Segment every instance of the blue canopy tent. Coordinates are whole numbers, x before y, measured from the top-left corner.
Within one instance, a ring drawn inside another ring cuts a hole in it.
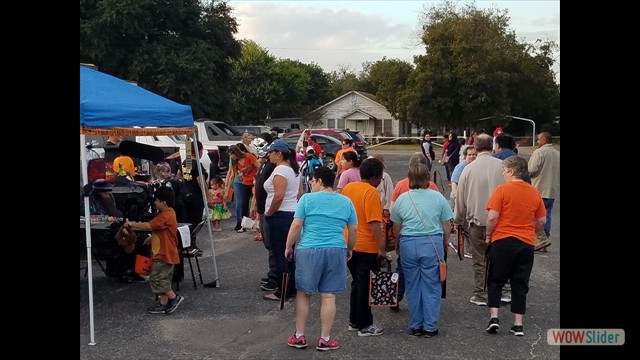
[[[83,184],[88,183],[85,135],[149,136],[158,135],[170,135],[183,134],[196,136],[193,125],[193,117],[191,107],[177,103],[120,79],[80,65],[80,144],[81,164]],[[90,322],[90,331],[91,339],[89,345],[95,345],[94,336],[93,283],[91,261],[91,243],[90,222],[86,221],[86,228],[89,296]],[[217,267],[215,257],[215,251],[213,251],[215,285],[219,286]],[[206,204],[205,186],[203,178],[200,177],[204,203]],[[85,214],[89,214],[89,199],[85,196],[84,201]],[[213,239],[210,226],[207,221],[207,227],[212,248],[214,249]],[[198,157],[196,166],[200,167],[200,161]],[[198,154],[197,141],[194,142]]]

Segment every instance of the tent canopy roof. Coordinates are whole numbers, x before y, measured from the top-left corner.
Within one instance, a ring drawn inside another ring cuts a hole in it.
[[[152,135],[193,134],[193,117],[191,107],[179,104],[142,88],[117,78],[80,65],[80,133],[88,135],[119,135],[124,136],[141,135]]]

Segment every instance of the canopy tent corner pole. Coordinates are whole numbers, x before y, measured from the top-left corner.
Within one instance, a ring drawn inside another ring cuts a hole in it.
[[[211,245],[213,262],[214,274],[214,279],[212,283],[214,283],[214,287],[220,287],[219,275],[218,273],[214,243],[211,226],[211,221],[205,221],[208,235]],[[201,187],[202,192],[203,202],[205,205],[202,216],[208,219],[208,206],[206,192],[205,194],[207,188],[205,184],[204,176],[199,176],[200,182],[199,186]],[[199,154],[197,131],[194,131],[193,138],[195,139],[192,143],[196,154]],[[201,169],[200,156],[195,156],[198,170],[199,174]],[[185,149],[185,151],[191,151],[191,149]]]
[[[84,205],[85,223],[86,246],[87,256],[87,271],[88,281],[90,329],[90,341],[87,345],[96,345],[95,338],[94,318],[93,297],[93,285],[91,239],[91,228],[89,200],[88,196],[83,196]],[[85,139],[85,135],[81,133],[80,138],[81,172],[82,174],[83,186],[88,184],[88,178],[87,161]]]

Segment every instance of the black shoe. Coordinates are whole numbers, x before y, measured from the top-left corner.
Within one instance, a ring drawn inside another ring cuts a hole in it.
[[[184,299],[181,295],[176,295],[176,297],[168,302],[165,313],[168,314],[172,314],[170,313],[174,312]]]
[[[524,336],[523,326],[521,325],[517,326],[515,325],[511,327],[510,332],[514,334],[512,335],[519,336]]]
[[[242,227],[240,223],[237,223],[236,227],[235,225],[234,231],[238,231],[238,230],[242,229]]]
[[[261,289],[264,291],[275,291],[277,288],[277,284],[270,282],[268,282],[268,283],[261,286]]]
[[[424,337],[426,338],[430,338],[436,336],[438,334],[438,330],[433,331],[423,330]]]
[[[147,312],[151,314],[165,314],[168,306],[168,304],[164,305],[158,303],[152,306],[147,309]]]
[[[486,330],[488,333],[495,334],[499,328],[499,319],[494,317],[495,318],[491,318]]]
[[[413,336],[423,336],[424,334],[424,332],[422,328],[417,328],[419,329],[409,329],[409,334]]]

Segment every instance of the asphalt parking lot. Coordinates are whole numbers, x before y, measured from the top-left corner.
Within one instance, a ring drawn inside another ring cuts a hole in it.
[[[525,337],[515,337],[508,332],[514,316],[503,306],[500,313],[501,327],[497,335],[486,334],[485,328],[489,319],[488,308],[469,304],[473,285],[472,261],[468,258],[461,261],[450,252],[446,299],[442,303],[439,335],[432,338],[416,338],[405,333],[408,316],[406,300],[402,302],[400,312],[393,312],[386,308],[374,308],[374,322],[385,329],[384,335],[375,337],[358,337],[357,333],[347,332],[349,300],[348,291],[337,296],[337,311],[332,336],[341,343],[340,349],[321,353],[313,348],[320,332],[318,296],[313,297],[306,334],[310,346],[303,350],[288,347],[285,342],[295,329],[293,302],[287,302],[284,310],[278,310],[278,303],[263,300],[259,280],[267,272],[267,255],[262,243],[253,240],[253,234],[233,232],[234,218],[223,221],[223,232],[213,232],[213,250],[205,228],[199,235],[198,244],[205,251],[200,263],[205,283],[214,280],[213,259],[214,251],[221,287],[193,289],[188,265],[179,293],[186,298],[179,308],[171,315],[152,315],[146,313],[146,308],[155,302],[148,283],[124,284],[108,280],[97,265],[93,263],[95,327],[95,345],[90,345],[88,290],[87,278],[80,271],[80,359],[274,359],[414,359],[418,358],[483,359],[491,358],[514,359],[534,358],[555,359],[560,358],[560,347],[547,345],[547,329],[560,327],[560,201],[558,197],[553,210],[552,244],[547,253],[536,254],[531,280],[524,325]],[[394,182],[405,177],[410,151],[376,151],[372,148],[369,153],[382,152]],[[439,164],[433,168],[444,173]]]

